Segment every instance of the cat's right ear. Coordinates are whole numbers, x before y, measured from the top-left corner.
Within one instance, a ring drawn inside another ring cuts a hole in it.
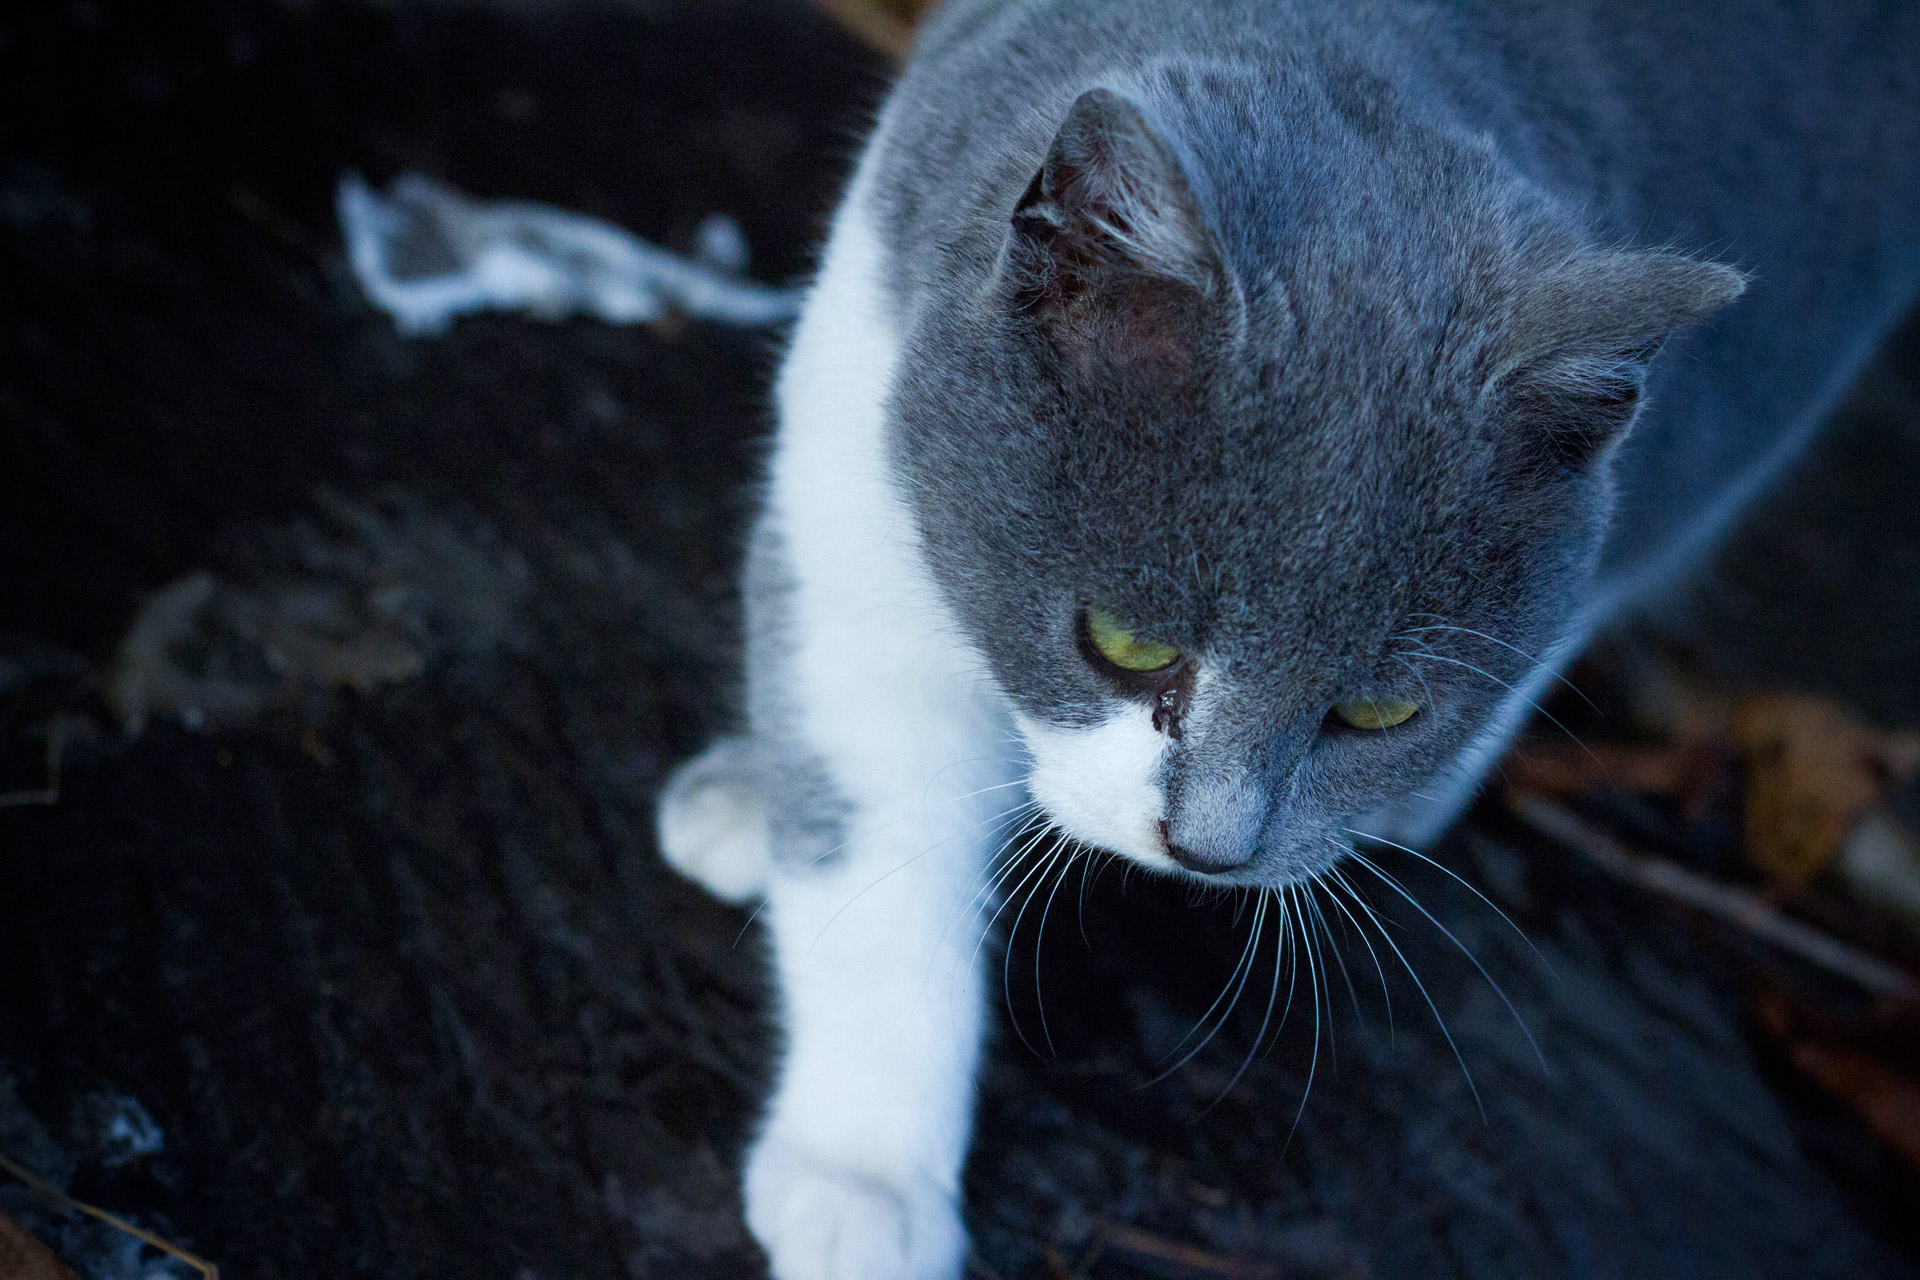
[[[1111,90],[1093,89],[1076,98],[1012,215],[1006,257],[1017,311],[1040,324],[1078,362],[1159,368],[1190,366],[1210,306],[1230,289],[1214,238],[1176,154],[1133,103]]]

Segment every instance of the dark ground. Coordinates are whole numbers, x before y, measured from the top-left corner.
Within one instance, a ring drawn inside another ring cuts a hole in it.
[[[0,809],[0,1150],[204,1253],[235,1277],[729,1277],[761,1274],[738,1222],[732,1166],[764,1080],[771,1037],[754,930],[660,867],[650,836],[650,800],[668,767],[726,721],[733,668],[731,582],[775,340],[711,327],[469,320],[444,339],[403,341],[362,302],[341,259],[329,201],[339,171],[419,168],[480,194],[546,198],[681,247],[709,211],[739,218],[766,280],[796,277],[885,69],[808,10],[784,4],[402,6],[234,3],[70,3],[0,20],[0,791],[38,787],[47,734],[60,736],[60,802]],[[1787,1069],[1747,1012],[1762,985],[1841,1010],[1851,998],[1692,918],[1597,879],[1486,807],[1445,854],[1527,929],[1539,958],[1480,901],[1409,859],[1389,863],[1501,983],[1541,1047],[1539,1057],[1475,966],[1411,908],[1374,893],[1460,1050],[1471,1084],[1411,982],[1388,973],[1392,1025],[1366,948],[1346,940],[1361,1016],[1332,976],[1334,1051],[1314,1056],[1303,991],[1280,1041],[1210,1108],[1255,1042],[1266,987],[1188,1067],[1150,1088],[1153,1066],[1213,997],[1244,941],[1229,909],[1109,874],[1087,895],[1084,932],[1056,911],[1043,968],[1056,1059],[1004,1032],[989,1064],[969,1194],[983,1276],[1058,1277],[1106,1221],[1136,1228],[1091,1262],[1092,1276],[1224,1275],[1129,1248],[1158,1239],[1300,1276],[1910,1276],[1920,1255],[1914,1177]],[[1665,611],[1665,626],[1726,674],[1826,688],[1893,722],[1920,722],[1920,333],[1894,346],[1805,481],[1761,517],[1712,584]],[[0,1207],[44,1231],[98,1280],[171,1271],[1,1186]],[[168,584],[187,612],[157,664],[123,645],[141,603]],[[1642,837],[1708,859],[1729,837],[1623,809]],[[1037,1042],[1031,916],[1009,962],[1014,1007]],[[130,743],[115,718],[146,707],[146,733]]]

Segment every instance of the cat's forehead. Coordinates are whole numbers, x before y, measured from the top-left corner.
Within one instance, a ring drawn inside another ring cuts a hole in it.
[[[1210,597],[1270,612],[1273,597],[1351,596],[1390,586],[1415,567],[1408,555],[1420,538],[1485,524],[1496,451],[1462,409],[1416,391],[1399,403],[1381,393],[1334,395],[1298,388],[1257,369],[1241,371],[1221,394],[1168,402],[1145,389],[1126,399],[1071,397],[1068,412],[1049,416],[1059,437],[1050,469],[1020,472],[1032,504],[1046,512],[1052,538],[1144,596]]]

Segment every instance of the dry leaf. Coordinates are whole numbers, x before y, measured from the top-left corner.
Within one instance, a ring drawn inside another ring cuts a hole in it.
[[[1603,782],[1628,791],[1647,792],[1679,799],[1688,799],[1706,788],[1723,756],[1709,745],[1643,746],[1600,743],[1589,748],[1573,743],[1533,743],[1516,750],[1501,766],[1507,784],[1526,791],[1553,796],[1577,795]]]
[[[1804,1073],[1855,1110],[1879,1138],[1916,1169],[1920,1171],[1920,1084],[1865,1053],[1802,1041],[1788,1048],[1792,1062]]]
[[[1920,735],[1879,730],[1863,723],[1828,701],[1803,695],[1774,693],[1742,699],[1732,720],[1731,738],[1747,769],[1745,813],[1748,856],[1755,866],[1773,880],[1795,886],[1808,883],[1830,864],[1858,819],[1879,798],[1888,783],[1920,774]]]
[[[4,1214],[0,1214],[0,1280],[77,1280],[74,1275],[47,1247]]]

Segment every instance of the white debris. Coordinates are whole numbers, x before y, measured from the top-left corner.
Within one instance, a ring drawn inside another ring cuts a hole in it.
[[[654,320],[670,311],[742,326],[766,326],[792,317],[798,305],[798,291],[768,287],[743,278],[747,246],[738,226],[720,214],[709,218],[700,228],[698,261],[681,257],[601,220],[531,201],[480,201],[418,173],[401,173],[382,196],[351,171],[340,179],[336,201],[351,264],[365,293],[407,335],[441,334],[458,315],[487,310],[518,311],[549,321],[583,313],[618,325]]]
[[[1836,860],[1836,868],[1841,878],[1856,895],[1900,915],[1913,927],[1920,930],[1920,833],[1883,808],[1868,812],[1853,829]]]
[[[110,1089],[87,1094],[78,1106],[82,1122],[91,1133],[92,1142],[98,1149],[102,1163],[111,1169],[120,1168],[161,1151],[165,1145],[164,1133],[147,1109],[134,1097]]]

